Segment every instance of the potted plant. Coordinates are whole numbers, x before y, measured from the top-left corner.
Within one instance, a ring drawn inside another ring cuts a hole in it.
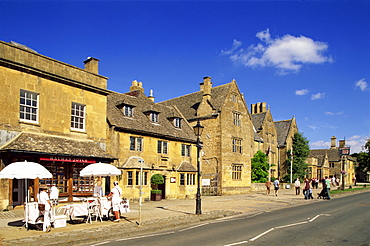
[[[152,188],[151,193],[151,200],[154,201],[160,201],[162,197],[162,191],[160,190],[158,190],[158,185],[164,183],[164,179],[162,175],[158,174],[154,174],[151,178],[151,182],[153,190]]]

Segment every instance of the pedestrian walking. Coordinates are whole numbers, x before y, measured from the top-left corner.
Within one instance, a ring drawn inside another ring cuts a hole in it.
[[[267,180],[265,184],[266,188],[266,195],[269,195],[270,193],[271,181],[268,180],[268,182]]]
[[[301,186],[299,178],[297,178],[294,183],[295,187],[295,191],[296,195],[299,195],[300,193],[300,184]]]
[[[279,195],[278,194],[279,186],[279,180],[277,179],[275,179],[274,184],[275,196]]]
[[[326,189],[327,195],[327,199],[329,200],[331,199],[330,194],[331,182],[330,177],[329,179],[326,175],[325,179]]]
[[[310,182],[308,179],[309,178],[305,178],[304,183],[304,187],[303,192],[305,199],[309,199]]]

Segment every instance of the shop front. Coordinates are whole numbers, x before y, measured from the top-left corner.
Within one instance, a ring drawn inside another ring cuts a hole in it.
[[[2,195],[1,199],[9,201],[8,207],[10,206],[15,207],[24,203],[27,195],[30,201],[36,200],[39,187],[46,185],[49,187],[54,183],[59,191],[60,202],[68,202],[77,201],[82,197],[92,196],[94,188],[98,182],[97,177],[80,177],[80,171],[89,164],[99,162],[108,163],[112,163],[115,159],[95,143],[91,141],[79,141],[71,139],[58,138],[50,136],[42,136],[35,134],[23,133],[22,135],[5,146],[0,149],[0,153],[1,165],[4,167],[14,162],[22,161],[35,162],[40,164],[50,171],[54,177],[47,179],[23,180],[19,179],[7,180],[9,194]],[[106,190],[110,190],[107,186]],[[28,144],[25,144],[26,140]]]

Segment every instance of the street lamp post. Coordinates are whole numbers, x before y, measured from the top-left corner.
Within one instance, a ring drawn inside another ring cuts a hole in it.
[[[200,139],[200,137],[203,131],[204,128],[200,123],[198,119],[197,125],[196,125],[193,127],[195,134],[197,137],[197,142],[196,146],[197,148],[197,184],[196,203],[196,214],[198,215],[202,214],[201,209],[201,189],[200,191],[201,184],[201,180],[200,161],[200,150],[202,149],[202,145]]]

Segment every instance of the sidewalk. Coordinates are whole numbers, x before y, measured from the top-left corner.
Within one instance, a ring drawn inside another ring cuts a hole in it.
[[[265,192],[261,191],[244,194],[219,196],[202,196],[202,215],[195,215],[195,199],[167,200],[144,202],[141,209],[141,223],[139,227],[138,223],[140,222],[139,209],[139,203],[130,203],[131,213],[122,214],[123,217],[119,223],[114,223],[110,221],[95,221],[91,224],[82,223],[80,224],[70,224],[67,222],[67,227],[57,228],[52,228],[51,233],[46,233],[32,229],[27,231],[22,225],[23,214],[23,210],[15,210],[4,212],[0,212],[0,238],[3,245],[35,245],[41,243],[47,245],[74,245],[86,243],[91,243],[117,237],[124,237],[142,234],[167,229],[195,224],[204,221],[241,214],[252,214],[281,208],[285,206],[291,206],[308,203],[324,201],[318,199],[308,200],[304,200],[302,194],[296,197],[294,189],[280,189],[277,197],[273,195],[273,190],[270,195],[265,195]],[[314,198],[321,189],[317,189],[313,191]]]

